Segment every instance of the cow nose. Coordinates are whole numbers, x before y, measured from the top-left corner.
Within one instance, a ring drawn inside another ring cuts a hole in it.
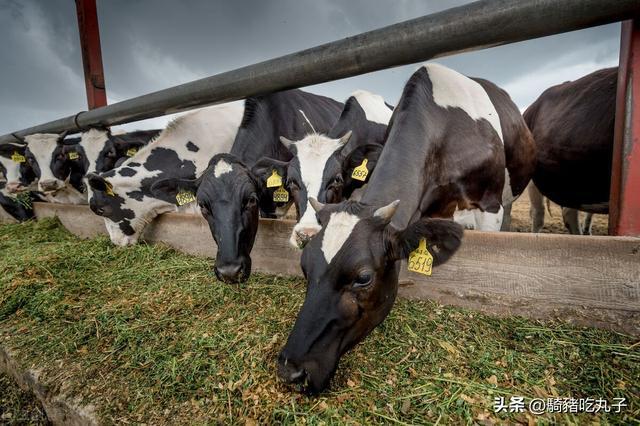
[[[43,180],[39,182],[40,187],[42,191],[52,191],[58,189],[58,182],[55,180]]]
[[[6,190],[10,193],[14,193],[19,192],[21,186],[19,182],[8,182],[5,187]]]
[[[302,248],[308,243],[313,236],[317,234],[317,230],[313,228],[303,228],[295,231],[296,239],[297,242],[299,247]]]
[[[307,373],[304,369],[300,367],[293,361],[281,353],[278,359],[278,375],[283,382],[290,384],[300,383],[304,382],[307,377]]]
[[[213,268],[218,279],[224,282],[229,283],[236,283],[242,281],[242,264],[237,264],[231,263],[229,264],[217,265]]]

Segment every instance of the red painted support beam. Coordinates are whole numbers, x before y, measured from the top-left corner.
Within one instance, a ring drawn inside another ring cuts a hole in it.
[[[76,0],[76,6],[85,79],[87,95],[88,108],[91,109],[107,105],[106,93],[101,51],[99,31],[99,26],[97,14],[96,0]]]
[[[609,216],[609,234],[614,235],[640,236],[640,19],[623,22],[621,38],[620,63],[618,78],[611,186]]]

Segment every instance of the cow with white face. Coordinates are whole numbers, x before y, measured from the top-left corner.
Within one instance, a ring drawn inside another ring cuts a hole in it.
[[[175,203],[156,197],[151,191],[151,186],[157,181],[171,177],[189,179],[193,179],[203,173],[212,157],[217,153],[228,152],[238,131],[242,119],[244,108],[239,102],[206,108],[181,116],[170,123],[153,142],[141,149],[132,157],[128,158],[119,166],[105,173],[88,173],[87,180],[92,192],[89,202],[90,208],[94,213],[103,217],[112,242],[117,245],[124,246],[137,243],[146,225],[159,214],[172,211],[194,211],[194,202],[177,208]]]
[[[364,185],[373,171],[384,142],[388,123],[391,117],[393,110],[382,97],[360,89],[353,93],[347,100],[340,117],[326,135],[314,132],[297,141],[281,138],[282,143],[292,152],[293,158],[286,163],[270,158],[263,158],[259,163],[263,168],[276,170],[283,176],[287,189],[292,196],[296,207],[298,222],[291,233],[290,242],[294,247],[302,248],[321,228],[309,203],[309,198],[314,197],[322,203],[337,203],[352,196],[354,191]]]
[[[35,192],[27,190],[28,184],[35,181],[35,175],[26,160],[25,154],[26,144],[8,143],[6,144],[0,144],[0,174],[4,180],[0,180],[0,206],[8,215],[16,220],[21,221],[27,220],[33,217],[32,201],[40,199]]]
[[[79,144],[80,138],[73,138],[65,139],[67,131],[61,134],[34,134],[26,136],[23,140],[28,144],[25,153],[26,160],[35,175],[37,182],[37,189],[44,194],[44,199],[49,202],[67,204],[87,204],[84,185],[82,181],[83,175],[72,172],[69,164],[67,164],[65,155],[63,151],[65,147]]]
[[[250,253],[254,243],[260,217],[280,217],[290,205],[289,195],[284,188],[282,176],[277,176],[278,185],[267,187],[267,181],[273,182],[274,167],[263,167],[257,160],[266,155],[275,163],[284,162],[291,158],[291,152],[279,142],[279,137],[300,138],[314,131],[328,131],[338,118],[343,105],[332,99],[299,90],[288,90],[246,99],[244,117],[230,153],[217,155],[210,161],[208,169],[197,179],[167,179],[157,182],[152,188],[157,197],[174,202],[180,192],[195,194],[202,214],[207,221],[218,248],[214,269],[217,278],[230,284],[247,280],[251,271],[251,260]],[[285,197],[278,198],[283,192]]]
[[[462,226],[450,220],[456,210],[475,208],[494,213],[500,210],[505,182],[505,167],[509,168],[511,187],[522,191],[530,177],[505,164],[505,146],[510,146],[511,155],[528,151],[531,137],[520,115],[521,126],[507,133],[501,126],[518,122],[519,111],[516,105],[493,84],[483,80],[473,80],[438,64],[427,64],[414,73],[407,83],[391,119],[384,148],[360,201],[345,201],[337,205],[323,204],[310,199],[322,229],[304,248],[301,265],[307,284],[305,300],[285,346],[278,357],[278,374],[284,382],[300,384],[306,392],[318,393],[327,387],[338,366],[341,356],[365,338],[390,312],[397,294],[400,260],[406,259],[420,246],[425,265],[430,257],[434,267],[446,262],[461,245]],[[506,133],[512,140],[503,139]]]
[[[4,176],[6,183],[5,190],[10,193],[16,193],[26,191],[30,189],[35,189],[36,176],[33,170],[27,161],[25,156],[26,144],[22,143],[8,143],[6,144],[0,144],[0,173]]]

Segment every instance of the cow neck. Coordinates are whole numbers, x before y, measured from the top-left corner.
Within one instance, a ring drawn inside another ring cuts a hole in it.
[[[413,117],[411,111],[406,111],[395,117],[395,125],[391,128],[386,142],[377,164],[376,168],[363,192],[361,202],[375,206],[383,206],[399,198],[400,204],[392,222],[397,228],[403,228],[421,215],[420,208],[421,200],[426,186],[427,166],[431,162],[427,160],[431,156],[433,144],[428,138],[427,125],[423,117]]]

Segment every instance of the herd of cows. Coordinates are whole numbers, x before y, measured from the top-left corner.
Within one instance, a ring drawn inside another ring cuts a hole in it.
[[[359,89],[343,103],[299,90],[289,90],[198,110],[174,120],[162,131],[140,131],[116,134],[105,128],[90,129],[77,138],[67,138],[65,134],[32,134],[17,143],[0,145],[0,170],[5,178],[0,197],[2,209],[18,220],[33,218],[32,201],[87,204],[95,214],[103,217],[112,242],[121,246],[136,244],[148,222],[166,211],[199,211],[208,223],[218,248],[214,271],[219,280],[229,283],[245,281],[251,273],[251,253],[261,217],[281,218],[293,204],[298,218],[289,241],[302,250],[301,267],[308,285],[305,300],[278,360],[278,375],[287,383],[297,384],[310,394],[324,390],[337,369],[339,359],[384,320],[394,303],[398,287],[399,261],[419,252],[429,269],[447,261],[459,249],[464,229],[509,230],[511,205],[530,183],[534,229],[542,225],[545,197],[566,208],[567,227],[580,233],[575,212],[608,213],[617,68],[610,68],[548,89],[522,114],[506,92],[487,80],[470,78],[432,62],[419,68],[407,82],[397,106],[388,105],[382,97]]]

